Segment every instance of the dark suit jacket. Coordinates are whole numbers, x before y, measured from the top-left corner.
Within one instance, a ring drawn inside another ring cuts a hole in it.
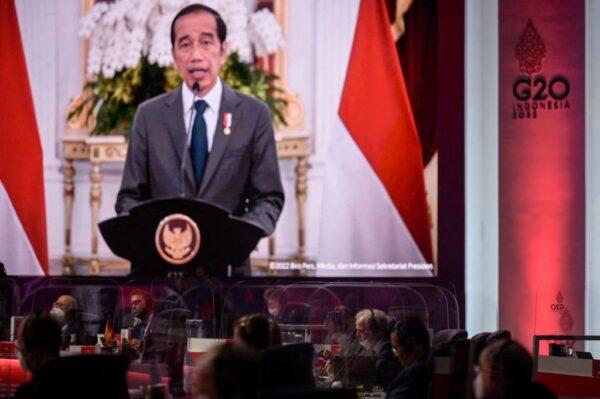
[[[386,340],[378,350],[376,354],[375,373],[376,371],[376,384],[383,388],[387,393],[388,387],[400,369],[400,365],[396,357],[394,356],[390,340]]]
[[[93,343],[93,339],[86,331],[80,318],[75,318],[69,322],[61,333],[61,338],[63,343],[65,344],[68,342],[72,345],[85,345]],[[76,334],[76,338],[75,342],[70,342],[70,338],[71,334]]]
[[[217,205],[261,227],[267,235],[272,233],[283,206],[284,198],[277,158],[273,129],[268,108],[263,102],[234,91],[224,84],[217,125],[212,146],[201,185],[197,187],[193,177],[193,168],[190,157],[186,155],[183,182],[183,190],[186,196],[201,199]],[[148,100],[139,106],[133,124],[122,183],[115,206],[117,213],[121,214],[145,200],[180,196],[182,179],[181,166],[184,152],[187,148],[181,92],[180,88]],[[224,132],[223,113],[232,113],[231,133],[227,136]]]
[[[426,364],[426,357],[421,357],[410,365],[399,372],[390,385],[386,398],[387,399],[426,399],[430,380],[429,373]]]

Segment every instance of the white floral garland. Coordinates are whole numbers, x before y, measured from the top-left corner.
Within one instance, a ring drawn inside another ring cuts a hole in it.
[[[89,39],[89,48],[86,73],[91,79],[101,73],[107,78],[112,78],[118,71],[136,66],[142,56],[148,56],[149,61],[163,67],[174,65],[171,51],[170,32],[171,23],[177,12],[188,4],[197,3],[206,5],[218,11],[227,25],[227,40],[230,50],[239,54],[241,60],[248,63],[253,61],[253,51],[259,57],[273,53],[285,44],[281,28],[274,14],[265,8],[250,14],[245,0],[118,0],[113,3],[96,3],[81,20],[79,34],[82,38]]]

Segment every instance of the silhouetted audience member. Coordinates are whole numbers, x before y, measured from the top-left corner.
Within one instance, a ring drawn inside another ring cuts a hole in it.
[[[4,267],[4,263],[0,262],[0,341],[8,341],[13,339],[10,336],[10,322],[13,294],[11,285],[4,279],[8,277],[6,273],[6,268]]]
[[[12,314],[13,300],[13,287],[7,279],[6,281],[2,275],[3,267],[2,263],[0,263],[0,341],[6,341],[14,339],[10,335],[10,322]]]
[[[197,365],[196,378],[192,387],[195,397],[206,399],[257,399],[261,375],[260,358],[256,351],[245,346],[234,343],[226,343],[210,350],[201,357]]]
[[[50,314],[58,322],[61,327],[61,331],[62,347],[65,348],[70,344],[75,344],[80,345],[89,343],[89,338],[82,321],[81,314],[77,300],[73,296],[67,295],[60,295],[53,304]]]
[[[512,339],[512,335],[510,331],[508,330],[499,330],[489,334],[486,339],[486,346],[496,341],[511,341]]]
[[[487,345],[487,340],[490,335],[490,332],[483,332],[473,335],[470,340],[471,342],[471,352],[472,352],[471,356],[474,365],[478,365],[480,355],[483,350]]]
[[[533,364],[532,357],[524,347],[515,341],[507,341],[495,340],[482,351],[473,384],[474,395],[476,399],[518,399],[522,398],[539,399],[546,399],[557,398],[554,394],[542,385],[535,383],[531,381]]]
[[[276,322],[261,314],[254,314],[240,318],[236,324],[234,332],[234,340],[240,344],[245,345],[258,351],[281,345],[281,333],[279,327]]]
[[[389,385],[399,371],[400,367],[398,361],[394,355],[392,345],[390,341],[389,323],[387,315],[383,311],[376,309],[363,309],[357,313],[355,318],[356,336],[361,346],[372,352],[375,359],[375,383],[386,391]]]
[[[24,319],[20,324],[17,333],[17,341],[16,350],[18,359],[23,369],[32,373],[32,380],[20,386],[15,394],[14,398],[18,399],[33,398],[40,398],[44,397],[42,393],[36,391],[36,382],[40,367],[46,362],[59,356],[59,351],[61,343],[61,331],[60,327],[55,319],[49,315],[45,314],[31,314]]]
[[[427,365],[427,358],[430,347],[428,330],[419,318],[409,318],[396,324],[391,336],[391,341],[396,355],[402,367],[402,369],[391,383],[386,398],[389,399],[406,399],[410,398],[419,399],[423,399],[427,398],[428,389],[430,381],[430,377]]]

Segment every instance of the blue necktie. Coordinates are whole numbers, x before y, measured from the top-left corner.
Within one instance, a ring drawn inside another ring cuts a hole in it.
[[[203,177],[208,156],[208,144],[206,123],[203,117],[203,114],[207,107],[207,103],[203,100],[199,100],[194,105],[196,112],[192,130],[192,135],[190,147],[191,158],[194,171],[194,176],[197,187],[199,188]]]

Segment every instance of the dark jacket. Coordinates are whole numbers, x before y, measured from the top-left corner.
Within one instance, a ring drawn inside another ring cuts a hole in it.
[[[376,361],[375,365],[376,377],[376,383],[387,392],[389,385],[400,370],[400,365],[396,357],[394,356],[391,343],[389,340],[385,340],[376,353]]]
[[[34,381],[29,381],[19,386],[15,393],[15,394],[12,399],[34,399],[38,398],[37,392],[35,388],[35,384]]]
[[[430,376],[426,364],[426,358],[424,355],[407,367],[401,370],[391,383],[387,392],[386,399],[426,399],[430,380]]]

